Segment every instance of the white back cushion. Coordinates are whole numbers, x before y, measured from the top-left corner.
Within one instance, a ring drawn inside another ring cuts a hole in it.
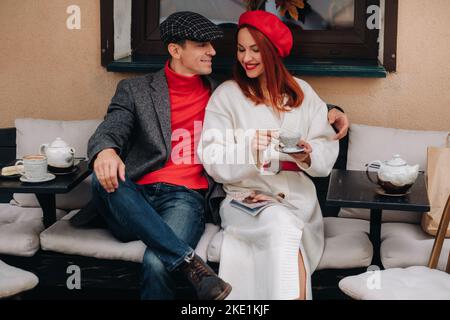
[[[410,164],[419,164],[421,170],[426,170],[427,154],[427,147],[432,146],[445,147],[448,131],[421,131],[379,127],[356,124],[352,124],[350,128],[347,164],[347,170],[366,170],[365,165],[374,160],[380,160],[382,161],[391,159],[394,154],[400,154],[401,157]],[[383,222],[397,222],[420,223],[421,219],[421,214],[410,212],[404,212],[389,210],[383,210]],[[339,214],[340,217],[347,218],[369,219],[369,210],[365,209],[358,209],[342,208]]]
[[[45,120],[41,119],[21,118],[15,120],[17,152],[17,157],[21,158],[26,155],[39,153],[39,148],[42,143],[50,143],[54,141],[56,137],[60,137],[71,146],[75,148],[75,157],[86,157],[88,140],[101,122],[102,119],[73,121]]]
[[[421,170],[426,170],[427,152],[427,147],[431,146],[444,147],[446,143],[446,139],[449,131],[422,131],[388,128],[354,124],[350,126],[347,166],[347,170],[366,170],[365,164],[375,160],[390,160],[394,154],[400,154],[402,158],[410,164],[419,164]]]
[[[39,153],[40,144],[53,142],[56,137],[60,137],[70,145],[75,148],[75,157],[86,157],[88,140],[102,121],[101,119],[72,121],[49,120],[25,118],[15,119],[17,152],[17,158],[21,158],[25,155]],[[67,210],[81,208],[85,206],[91,198],[90,179],[86,179],[72,191],[66,194],[61,194],[56,196],[56,207]],[[15,204],[25,207],[40,207],[34,194],[14,194]]]

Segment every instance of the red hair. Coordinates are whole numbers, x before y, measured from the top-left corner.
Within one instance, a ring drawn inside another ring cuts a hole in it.
[[[269,95],[269,101],[265,98],[258,78],[248,78],[244,69],[238,60],[234,67],[234,79],[238,84],[245,96],[251,100],[256,104],[261,104],[265,103],[271,105],[274,111],[282,112],[286,111],[285,106],[292,108],[298,108],[302,103],[304,98],[304,94],[297,82],[284,65],[275,47],[263,33],[251,26],[244,25],[239,28],[237,32],[243,28],[247,28],[254,39],[260,51]],[[286,103],[284,103],[285,96],[288,98]]]

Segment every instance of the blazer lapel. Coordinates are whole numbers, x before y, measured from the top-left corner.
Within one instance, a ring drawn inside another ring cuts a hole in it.
[[[151,75],[150,86],[152,90],[151,97],[153,104],[152,104],[155,109],[157,115],[161,130],[167,150],[169,151],[171,146],[171,119],[170,104],[169,91],[166,78],[164,69],[163,69]]]

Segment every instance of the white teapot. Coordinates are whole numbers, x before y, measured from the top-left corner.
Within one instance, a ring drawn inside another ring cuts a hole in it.
[[[393,155],[392,159],[388,161],[378,161],[380,160],[373,161],[367,165],[367,175],[370,181],[379,185],[388,193],[397,194],[405,193],[414,183],[418,176],[419,170],[419,166],[418,164],[411,166],[406,163],[399,155]],[[370,167],[374,168],[378,164],[378,181],[374,182],[368,173]]]
[[[74,161],[75,149],[71,147],[64,141],[58,136],[55,141],[50,144],[42,144],[40,147],[40,154],[47,156],[47,161],[49,166],[62,169],[71,167],[74,165]]]

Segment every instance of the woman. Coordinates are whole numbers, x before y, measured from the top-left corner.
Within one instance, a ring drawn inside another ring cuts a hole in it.
[[[237,37],[237,61],[234,72],[234,80],[225,82],[215,90],[207,106],[199,153],[207,172],[218,182],[223,184],[228,197],[222,203],[220,211],[224,233],[221,255],[219,275],[234,287],[228,299],[300,299],[311,298],[310,276],[319,263],[324,247],[323,221],[314,186],[308,176],[328,176],[338,155],[338,142],[333,140],[334,132],[327,119],[327,107],[307,83],[290,75],[280,60],[288,55],[292,47],[292,33],[274,14],[263,11],[249,11],[240,16]],[[254,216],[232,206],[229,202],[234,198],[252,197],[254,202],[268,199],[268,195],[285,198],[295,209],[280,205],[271,206]],[[299,153],[285,154],[274,150],[279,132],[290,131],[304,138],[297,143],[305,150]]]

